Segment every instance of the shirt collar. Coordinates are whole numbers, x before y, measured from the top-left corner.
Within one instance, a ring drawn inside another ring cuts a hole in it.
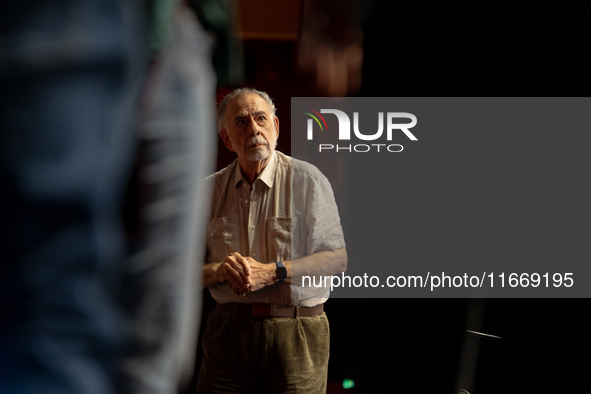
[[[269,162],[258,176],[257,180],[260,180],[265,183],[268,187],[272,187],[274,182],[274,177],[277,160],[277,156],[276,151],[273,151],[272,156]],[[241,169],[238,160],[237,162],[234,179],[234,186],[237,187],[241,181],[247,182],[244,177]]]

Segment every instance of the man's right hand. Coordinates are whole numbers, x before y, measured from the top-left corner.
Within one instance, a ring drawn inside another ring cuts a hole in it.
[[[215,271],[214,278],[214,282],[227,283],[236,294],[240,294],[242,295],[249,291],[251,285],[248,278],[253,273],[246,258],[242,256],[238,253],[234,252],[225,259],[224,262],[214,264],[211,268]],[[205,283],[206,287],[211,284]]]

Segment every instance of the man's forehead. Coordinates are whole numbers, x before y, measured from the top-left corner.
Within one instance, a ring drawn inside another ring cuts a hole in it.
[[[253,93],[245,93],[233,99],[229,104],[229,108],[232,113],[236,116],[241,115],[259,113],[263,112],[267,114],[270,112],[270,108],[267,102],[261,97],[257,94]]]

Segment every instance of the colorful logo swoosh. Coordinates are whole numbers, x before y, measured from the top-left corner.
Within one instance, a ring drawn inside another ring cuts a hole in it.
[[[314,112],[318,117],[308,112],[303,112],[306,114],[310,116],[317,122],[321,129],[321,131],[323,131],[323,127],[318,118],[319,116],[322,121],[328,132],[328,127],[325,120],[320,113],[312,109],[307,107],[303,107],[303,108],[308,110]]]

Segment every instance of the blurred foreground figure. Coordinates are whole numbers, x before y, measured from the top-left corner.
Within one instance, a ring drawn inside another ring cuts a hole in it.
[[[30,1],[5,3],[1,6],[2,34],[0,67],[1,89],[1,170],[3,262],[0,277],[1,326],[0,393],[114,393],[113,379],[125,337],[126,319],[116,299],[123,275],[121,261],[127,250],[121,225],[121,203],[133,152],[132,115],[141,83],[147,53],[141,23],[142,11],[138,3],[111,1]]]
[[[196,180],[209,171],[210,147],[209,128],[213,127],[214,78],[209,63],[209,38],[201,35],[197,22],[170,2],[166,6],[179,25],[160,53],[161,72],[144,84],[149,55],[145,22],[150,12],[145,2],[131,1],[80,0],[11,2],[0,5],[0,142],[0,203],[4,211],[1,223],[3,243],[0,272],[0,393],[175,393],[182,361],[190,361],[193,351],[194,317],[199,307],[194,285],[200,276],[189,263],[195,252],[189,238],[199,236]],[[145,165],[140,166],[140,177],[152,190],[137,190],[143,203],[139,212],[142,224],[127,237],[123,227],[122,205],[138,144]],[[143,112],[139,140],[133,130],[139,94],[143,87],[144,107],[152,112]],[[185,69],[180,59],[198,62],[196,72]],[[189,348],[189,356],[180,353],[182,345]]]
[[[347,256],[339,215],[330,183],[316,167],[275,150],[279,129],[274,103],[266,93],[248,88],[236,90],[224,98],[218,108],[218,131],[226,147],[239,156],[231,165],[207,178],[213,188],[207,237],[207,262],[204,267],[203,281],[218,304],[209,317],[203,339],[204,355],[199,378],[198,393],[326,393],[329,352],[329,325],[323,306],[331,290],[326,286],[312,287],[310,277],[315,276],[314,283],[326,275],[336,275],[346,270]],[[308,275],[308,284],[302,277]]]
[[[126,262],[127,271],[120,298],[130,319],[131,336],[127,343],[118,381],[118,388],[120,393],[176,393],[179,380],[189,380],[193,372],[195,351],[201,304],[201,270],[196,264],[196,255],[202,255],[204,247],[200,241],[204,235],[204,220],[206,191],[196,186],[214,167],[215,90],[216,78],[211,62],[211,50],[213,39],[202,29],[193,12],[184,6],[175,5],[166,12],[159,11],[155,14],[165,21],[160,28],[154,26],[152,39],[157,46],[139,110],[137,176],[138,220],[132,232],[132,255]]]

